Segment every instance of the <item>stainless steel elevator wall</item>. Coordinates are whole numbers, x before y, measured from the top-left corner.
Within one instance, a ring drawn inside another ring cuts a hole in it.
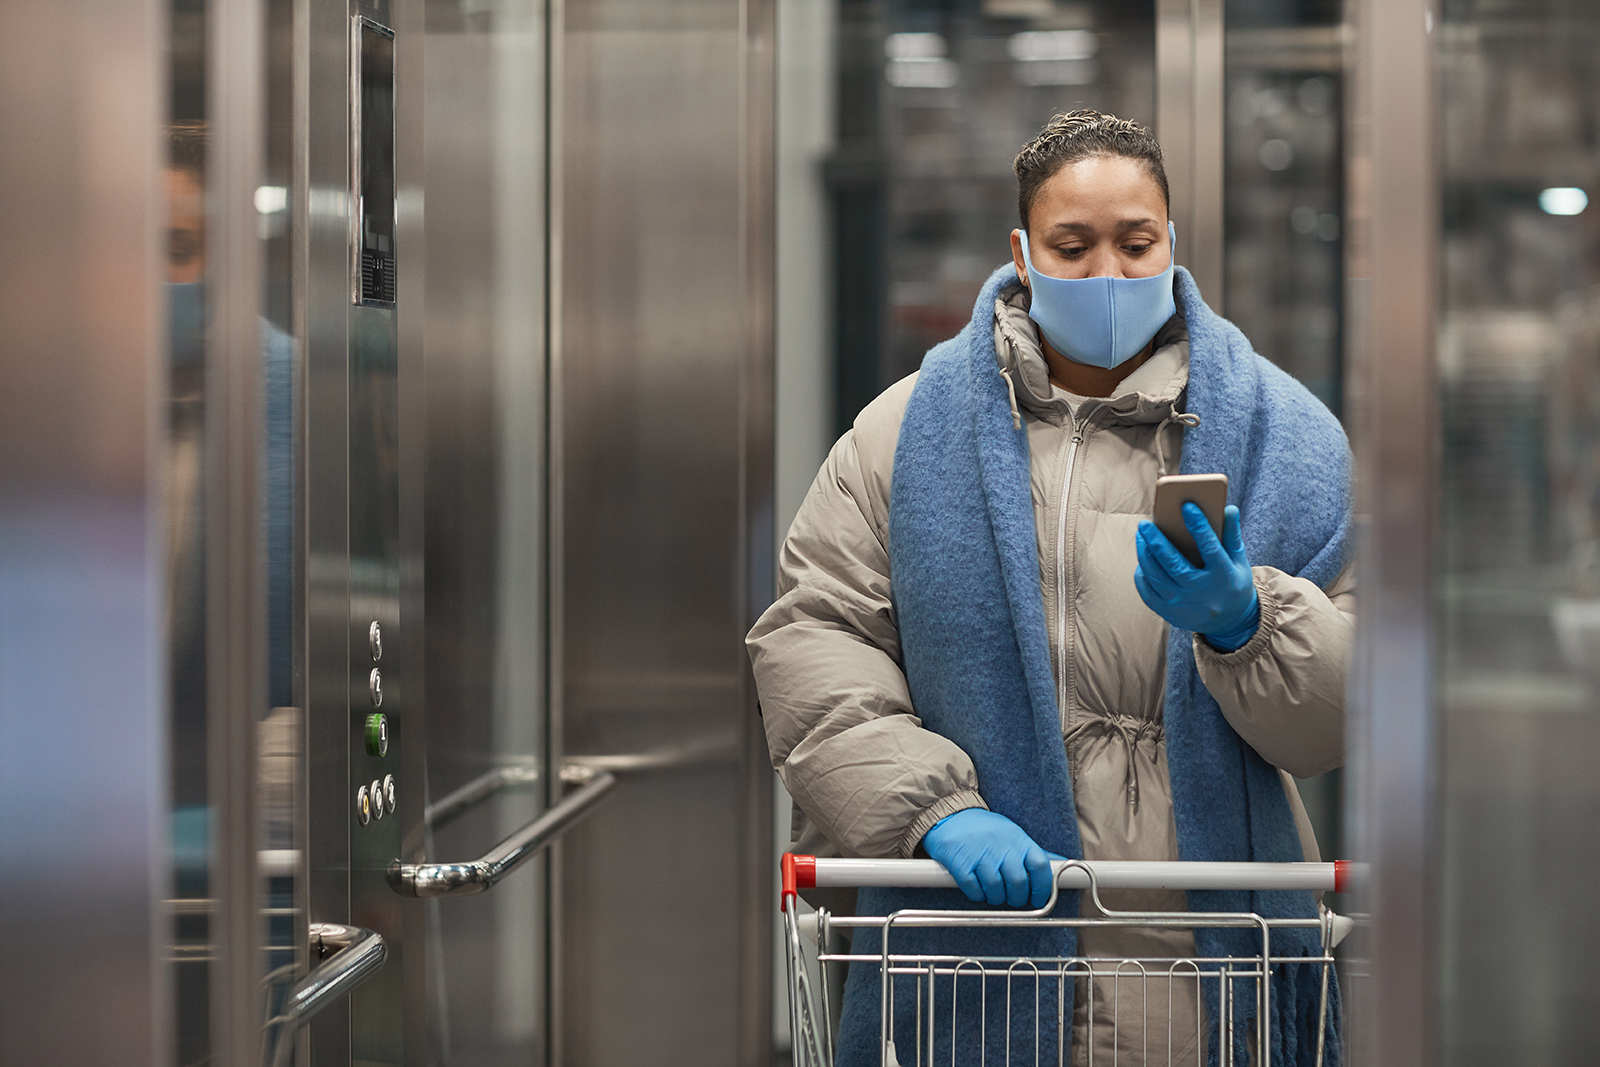
[[[770,3],[717,0],[664,4],[631,0],[567,2],[556,47],[558,321],[555,326],[553,527],[558,561],[553,623],[560,746],[565,753],[633,752],[700,737],[720,753],[691,765],[632,776],[562,847],[555,987],[562,1063],[577,1065],[759,1063],[770,1057],[770,777],[747,675],[741,636],[770,590],[771,498]]]
[[[426,441],[424,524],[427,783],[430,804],[496,771],[513,772],[515,781],[464,815],[435,827],[426,843],[430,857],[477,856],[542,810],[553,786],[547,761],[547,688],[545,616],[546,280],[545,5],[537,0],[512,0],[472,9],[453,0],[417,5],[426,18],[420,45],[426,89],[421,112],[423,229],[421,334],[425,357]],[[426,1005],[428,1045],[413,1061],[481,1066],[546,1063],[549,1030],[546,998],[547,868],[542,858],[531,861],[485,895],[426,902],[429,949]]]
[[[148,0],[110,5],[72,0],[7,0],[0,13],[0,278],[0,663],[0,959],[0,1062],[166,1064],[171,1058],[166,967],[168,878],[166,646],[162,493],[166,382],[165,187],[162,131],[166,85],[163,5]]]

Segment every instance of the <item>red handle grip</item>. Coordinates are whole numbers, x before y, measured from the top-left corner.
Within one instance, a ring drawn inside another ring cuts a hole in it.
[[[808,855],[796,855],[792,853],[785,853],[781,860],[782,888],[781,908],[786,911],[790,900],[796,896],[799,888],[813,888],[816,884],[816,857]]]

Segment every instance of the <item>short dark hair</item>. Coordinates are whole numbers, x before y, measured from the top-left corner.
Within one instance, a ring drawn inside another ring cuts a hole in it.
[[[168,168],[188,174],[200,185],[204,186],[208,148],[208,130],[205,120],[186,120],[174,123],[168,127]]]
[[[1027,229],[1031,207],[1043,185],[1064,166],[1097,156],[1121,156],[1141,163],[1160,188],[1164,203],[1170,212],[1170,194],[1160,146],[1148,130],[1137,123],[1090,109],[1078,109],[1065,114],[1056,114],[1035,137],[1024,146],[1014,160],[1013,168],[1019,183],[1018,205],[1022,228]]]

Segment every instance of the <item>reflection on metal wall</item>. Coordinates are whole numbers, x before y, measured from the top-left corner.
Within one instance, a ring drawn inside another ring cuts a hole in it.
[[[161,178],[166,77],[161,4],[16,0],[0,10],[0,190],[0,552],[0,889],[7,904],[0,912],[0,1026],[7,1063],[171,1063],[168,988],[161,979],[167,946],[166,683],[161,438],[165,376],[165,192]]]
[[[1353,8],[1356,29],[1348,141],[1351,154],[1347,236],[1350,309],[1347,421],[1357,462],[1356,515],[1362,588],[1357,653],[1348,692],[1347,855],[1371,864],[1371,879],[1356,888],[1350,912],[1368,916],[1344,949],[1351,1063],[1362,1065],[1413,1065],[1433,1062],[1431,1029],[1437,993],[1430,951],[1434,926],[1434,781],[1437,732],[1433,706],[1429,614],[1434,475],[1433,320],[1437,239],[1435,158],[1421,147],[1433,144],[1434,94],[1428,28],[1417,5],[1364,0]]]
[[[1425,19],[1423,5],[1361,4],[1357,121],[1353,126],[1351,292],[1356,322],[1351,413],[1363,475],[1363,661],[1356,703],[1351,821],[1360,854],[1375,864],[1363,909],[1373,917],[1354,988],[1356,1063],[1559,1064],[1589,1058],[1596,1043],[1592,848],[1600,801],[1592,767],[1600,746],[1594,678],[1596,479],[1597,249],[1590,197],[1596,190],[1597,15],[1587,8],[1515,3],[1451,3]]]
[[[1600,234],[1589,198],[1600,194],[1600,62],[1600,14],[1590,5],[1466,2],[1445,4],[1433,47],[1439,63],[1443,298],[1438,347],[1441,458],[1435,622],[1441,643],[1437,680],[1441,726],[1440,970],[1443,996],[1437,1043],[1442,1063],[1555,1065],[1590,1057],[1600,1038],[1600,1023],[1592,1009],[1600,990],[1591,962],[1600,946],[1591,887],[1600,871],[1589,843],[1600,819],[1600,716],[1600,416]],[[1484,877],[1483,857],[1494,856],[1493,876]]]
[[[431,810],[461,788],[494,779],[505,785],[457,818],[432,819],[425,852],[444,858],[478,856],[539,812],[552,789],[546,767],[545,572],[545,13],[543,4],[521,0],[475,5],[436,1],[426,5],[424,113],[421,118],[424,157],[423,343],[426,372],[425,572],[426,590],[427,791]],[[485,895],[427,902],[429,1048],[420,1055],[439,1065],[540,1064],[546,1058],[544,862],[534,859]]]
[[[568,0],[556,45],[559,264],[553,418],[556,664],[562,751],[568,754],[639,752],[694,738],[705,743],[695,762],[632,776],[562,847],[556,979],[560,1062],[591,1065],[760,1063],[770,1056],[770,778],[740,639],[771,591],[771,2],[714,0],[663,4],[640,0]]]

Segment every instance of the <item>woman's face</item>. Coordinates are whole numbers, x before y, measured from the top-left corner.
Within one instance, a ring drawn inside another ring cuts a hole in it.
[[[1044,183],[1030,210],[1028,236],[1034,270],[1051,277],[1077,279],[1097,277],[1140,278],[1162,274],[1172,261],[1166,207],[1159,186],[1140,162],[1121,156],[1097,156],[1066,165]],[[1027,284],[1019,229],[1010,237],[1018,277]]]

